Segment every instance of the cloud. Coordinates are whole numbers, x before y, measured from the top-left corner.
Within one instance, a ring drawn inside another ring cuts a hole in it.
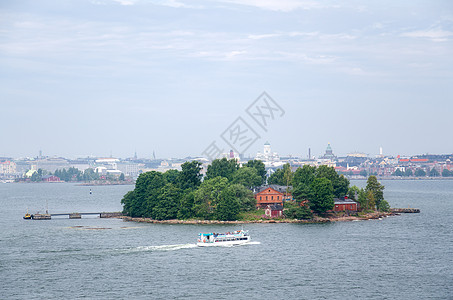
[[[318,2],[313,1],[291,0],[221,0],[219,1],[224,2],[236,4],[256,7],[261,9],[275,11],[285,12],[289,12],[298,9],[306,9],[304,10],[326,7]]]
[[[429,29],[427,30],[421,30],[404,33],[400,35],[404,37],[421,38],[427,38],[433,40],[431,41],[441,42],[449,40],[449,37],[453,36],[453,32],[440,29]]]
[[[136,1],[134,0],[112,0],[115,2],[119,3],[119,4],[127,6],[134,5]]]

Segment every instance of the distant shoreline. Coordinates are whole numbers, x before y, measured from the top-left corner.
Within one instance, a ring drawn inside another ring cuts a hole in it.
[[[363,216],[353,216],[333,217],[329,218],[317,217],[308,220],[286,219],[270,219],[248,220],[227,221],[213,220],[180,220],[176,219],[168,220],[156,220],[149,218],[133,218],[128,216],[124,216],[120,217],[125,221],[134,222],[146,223],[161,224],[179,224],[202,225],[215,225],[224,224],[233,225],[242,224],[265,223],[265,224],[272,223],[285,223],[308,224],[328,223],[335,222],[358,221],[368,220],[379,219],[391,216],[399,215],[398,213],[388,212],[373,212],[375,213],[370,213]]]

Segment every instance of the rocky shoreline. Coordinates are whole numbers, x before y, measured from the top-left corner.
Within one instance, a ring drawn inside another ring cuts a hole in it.
[[[228,224],[232,225],[241,224],[264,223],[300,223],[307,224],[328,223],[333,222],[356,221],[369,220],[374,219],[378,219],[390,216],[398,215],[400,214],[389,212],[375,212],[360,216],[352,216],[330,217],[326,218],[322,217],[316,217],[312,219],[308,220],[286,219],[270,219],[248,220],[229,221],[211,220],[179,220],[175,219],[171,220],[156,220],[148,218],[133,218],[128,216],[124,216],[120,217],[125,221],[136,222],[152,223],[157,224],[186,224],[197,225],[220,224]]]

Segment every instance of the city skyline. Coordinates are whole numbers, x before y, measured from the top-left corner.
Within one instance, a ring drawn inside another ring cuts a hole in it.
[[[375,3],[325,1],[321,3],[295,0],[245,1],[218,0],[204,1],[137,0],[3,1],[0,5],[0,100],[2,111],[2,134],[0,156],[20,157],[39,152],[68,157],[84,155],[128,157],[136,151],[145,157],[152,157],[154,151],[160,157],[200,156],[239,116],[256,131],[260,138],[244,152],[245,156],[258,152],[266,140],[282,155],[307,155],[310,147],[314,155],[322,154],[329,141],[339,156],[355,151],[376,155],[381,147],[389,154],[453,153],[451,134],[453,103],[449,97],[453,91],[453,9],[449,1],[428,2],[390,1]],[[264,130],[248,116],[246,110],[265,90],[285,112]],[[227,151],[231,148],[223,142],[222,148]]]

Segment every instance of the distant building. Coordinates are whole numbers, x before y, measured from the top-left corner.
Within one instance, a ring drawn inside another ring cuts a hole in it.
[[[292,200],[292,196],[290,192],[287,193],[286,186],[274,185],[270,185],[266,186],[262,186],[255,190],[255,198],[257,203],[257,207],[265,208],[269,205],[273,205],[278,204],[283,205],[283,201]]]
[[[16,173],[16,165],[14,162],[7,160],[5,161],[0,162],[0,174],[12,174]]]
[[[319,157],[321,159],[325,159],[332,160],[332,161],[336,159],[336,157],[333,153],[333,151],[331,147],[330,143],[328,143],[325,153],[323,156]]]
[[[258,152],[255,158],[256,160],[260,160],[264,162],[265,163],[280,162],[280,158],[278,154],[276,152],[272,153],[271,148],[271,146],[269,142],[266,142],[264,145],[263,153]]]
[[[358,209],[358,203],[355,201],[351,199],[349,199],[345,197],[346,198],[335,198],[334,201],[334,211],[336,212],[343,211],[356,212]]]
[[[45,182],[61,182],[59,177],[58,177],[54,175],[44,175],[46,176],[42,176],[42,181]]]
[[[274,218],[282,217],[283,213],[283,206],[279,204],[274,204],[276,205],[267,205],[266,209],[265,210],[265,214],[267,217]]]

